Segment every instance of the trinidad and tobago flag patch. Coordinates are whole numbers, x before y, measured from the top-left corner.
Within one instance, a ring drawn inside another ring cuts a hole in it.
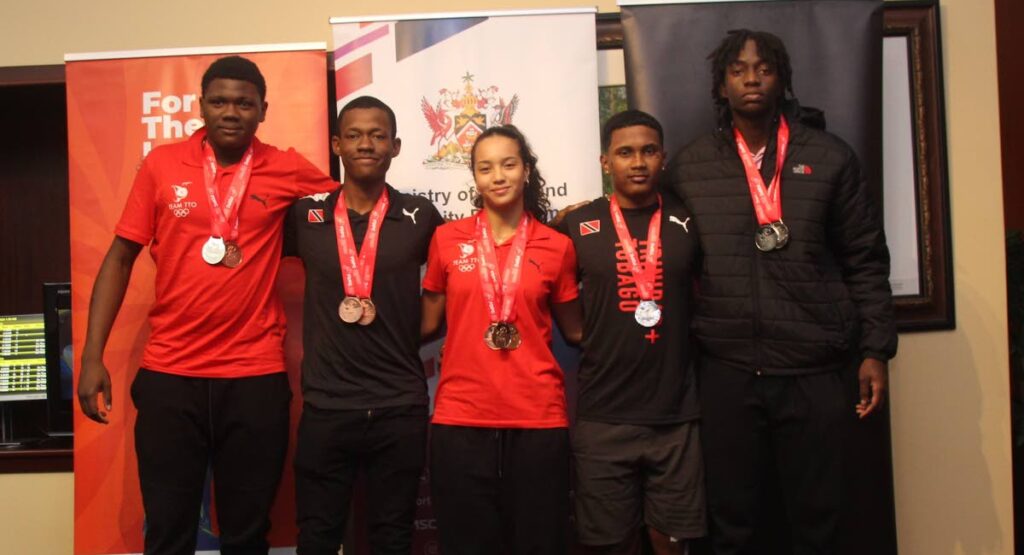
[[[581,222],[579,225],[579,232],[580,236],[585,236],[596,233],[600,233],[600,220],[591,220],[589,221]]]
[[[798,164],[793,166],[792,170],[794,174],[807,175],[812,175],[812,169],[810,165],[802,164]]]
[[[309,209],[307,216],[307,222],[312,223],[324,223],[324,209]]]

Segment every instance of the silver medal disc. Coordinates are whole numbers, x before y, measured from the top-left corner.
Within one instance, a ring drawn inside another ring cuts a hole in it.
[[[755,244],[758,250],[765,252],[769,252],[778,248],[779,240],[778,232],[771,224],[767,224],[760,227],[755,234]]]
[[[217,265],[224,259],[226,252],[226,246],[223,238],[211,236],[203,246],[202,251],[202,257],[205,262],[212,265]]]
[[[783,221],[779,220],[770,224],[775,230],[777,237],[777,242],[776,249],[780,249],[787,245],[790,238],[790,232],[787,225]]]
[[[653,327],[661,321],[662,311],[660,307],[653,300],[644,300],[639,303],[634,314],[635,319],[640,325],[648,328]]]

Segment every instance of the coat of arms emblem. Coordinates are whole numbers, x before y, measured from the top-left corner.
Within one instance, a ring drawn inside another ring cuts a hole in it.
[[[441,89],[436,103],[432,104],[423,96],[421,100],[421,110],[432,131],[431,145],[436,150],[422,163],[425,167],[433,169],[468,167],[472,145],[478,136],[490,126],[510,124],[519,102],[518,94],[513,94],[507,102],[500,94],[497,85],[478,89],[473,82],[474,76],[466,71],[461,89]]]

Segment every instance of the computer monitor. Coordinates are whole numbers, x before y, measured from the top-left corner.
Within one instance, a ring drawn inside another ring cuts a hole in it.
[[[47,396],[44,324],[42,313],[27,315],[8,315],[0,316],[0,402],[42,400]]]
[[[46,403],[46,372],[44,326],[42,314],[0,315],[0,446],[6,448],[19,445],[26,435],[24,423],[16,426],[16,414],[26,414],[26,412],[15,410],[14,406]],[[35,435],[38,427],[30,426],[28,435]],[[25,407],[30,415],[34,407]]]
[[[72,423],[73,399],[73,376],[74,358],[72,341],[71,302],[71,290],[70,283],[44,283],[44,326],[45,334],[47,409],[48,433],[52,436],[71,435],[73,430]]]

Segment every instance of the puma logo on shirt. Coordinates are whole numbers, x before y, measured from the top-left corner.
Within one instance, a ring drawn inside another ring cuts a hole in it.
[[[262,204],[265,209],[268,207],[266,199],[260,197],[254,194],[250,194],[250,198]]]
[[[679,220],[676,216],[673,215],[668,218],[671,223],[675,223],[683,227],[684,231],[688,233],[688,222],[690,221],[690,217],[687,217],[684,221]]]
[[[416,214],[420,208],[419,206],[410,212],[404,208],[402,210],[403,215],[409,217],[412,221],[415,226],[416,224]]]

